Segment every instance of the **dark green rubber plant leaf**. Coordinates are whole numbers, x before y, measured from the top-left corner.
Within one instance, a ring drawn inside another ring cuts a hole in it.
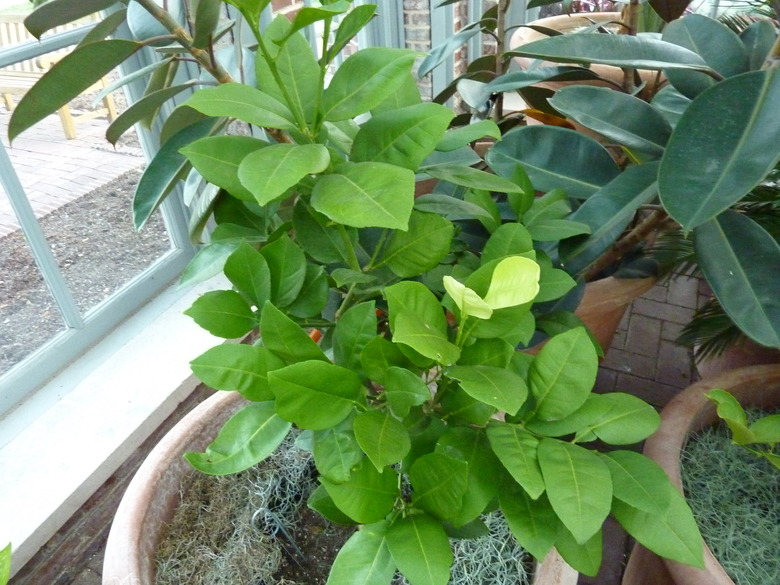
[[[768,56],[776,39],[776,34],[774,26],[767,20],[760,20],[753,23],[740,33],[740,39],[744,45],[747,52],[749,65],[749,70],[757,70],[761,68]]]
[[[748,336],[761,344],[780,348],[780,246],[764,229],[747,217],[732,211],[728,211],[694,230],[696,251],[700,266],[718,301],[735,324]]]
[[[771,69],[742,74],[728,79],[703,92],[693,101],[680,118],[662,159],[659,174],[659,194],[664,207],[687,231],[711,219],[740,199],[773,170],[780,157],[780,126],[777,122],[777,108],[780,103],[780,69]]]
[[[13,141],[19,134],[59,109],[78,96],[141,48],[142,44],[126,40],[108,40],[79,47],[56,63],[22,98],[12,113],[8,130],[9,140]]]
[[[30,33],[38,39],[43,33],[58,26],[70,23],[99,11],[109,8],[115,4],[117,0],[49,0],[31,13],[24,21],[25,26]]]

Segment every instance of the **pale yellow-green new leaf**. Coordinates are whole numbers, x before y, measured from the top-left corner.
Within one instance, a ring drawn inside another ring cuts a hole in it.
[[[443,276],[443,282],[445,289],[457,306],[464,318],[467,316],[473,316],[482,319],[489,319],[492,315],[493,310],[475,291],[467,287],[450,276]]]
[[[520,305],[534,299],[539,291],[540,267],[534,260],[520,256],[511,256],[500,261],[496,266],[493,273],[489,289],[483,301],[493,310]]]

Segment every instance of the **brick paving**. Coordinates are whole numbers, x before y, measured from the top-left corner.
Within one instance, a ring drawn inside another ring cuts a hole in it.
[[[5,108],[0,108],[0,136],[35,213],[39,219],[65,204],[102,186],[127,171],[138,168],[144,164],[143,153],[139,147],[119,145],[115,150],[104,138],[108,123],[107,118],[97,118],[76,124],[77,138],[69,140],[65,137],[57,114],[50,116],[18,137],[10,148],[7,136],[7,127],[10,114]],[[19,228],[19,224],[3,187],[0,183],[0,239]]]

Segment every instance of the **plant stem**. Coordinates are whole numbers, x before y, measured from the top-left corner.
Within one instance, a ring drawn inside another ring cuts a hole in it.
[[[636,36],[637,32],[637,24],[639,13],[639,0],[631,0],[624,10],[624,24],[627,30],[627,34],[631,36]],[[635,88],[634,79],[635,70],[623,68],[623,90],[627,93],[633,93]]]
[[[647,239],[650,234],[654,232],[659,225],[668,218],[668,214],[662,210],[656,210],[643,220],[630,232],[612,245],[602,256],[589,266],[585,270],[582,274],[583,278],[587,282],[594,279],[604,270],[618,261],[635,247],[639,243]]]
[[[506,24],[506,18],[511,0],[499,0],[497,11],[496,42],[496,54],[495,73],[497,78],[504,74],[505,65],[504,54],[505,50]],[[503,117],[503,93],[499,92],[496,96],[493,115],[494,120],[497,124]]]

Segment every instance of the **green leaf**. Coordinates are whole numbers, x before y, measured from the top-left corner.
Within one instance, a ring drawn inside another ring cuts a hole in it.
[[[259,204],[264,205],[282,197],[288,189],[292,188],[307,176],[325,171],[330,163],[330,157],[326,147],[318,144],[301,145],[287,144],[275,144],[248,154],[241,162],[238,169],[238,176],[242,185],[253,194]]]
[[[461,388],[457,387],[447,392],[440,401],[442,418],[447,421],[453,424],[466,424],[479,426],[483,426],[496,414],[497,409],[478,400],[465,393]]]
[[[764,229],[747,217],[734,211],[728,211],[695,229],[695,248],[700,267],[719,302],[733,322],[748,336],[764,346],[780,347],[780,298],[777,294],[780,286],[780,272],[767,267],[777,267],[780,260],[780,246]]]
[[[508,92],[526,88],[547,81],[574,81],[600,79],[596,73],[583,67],[561,66],[550,66],[546,67],[535,67],[531,69],[511,72],[500,75],[486,85],[485,90],[493,93]]]
[[[125,22],[127,10],[124,7],[109,14],[82,38],[77,45],[79,47],[88,44],[104,40],[113,33]],[[67,18],[72,18],[73,12],[68,10]]]
[[[195,81],[190,81],[178,85],[164,88],[146,95],[141,99],[134,103],[124,111],[111,123],[106,131],[106,139],[114,146],[121,136],[135,124],[142,121],[158,111],[161,105],[175,96],[190,88],[194,85]]]
[[[658,70],[679,69],[708,70],[706,63],[700,56],[686,48],[645,36],[640,36],[609,34],[565,34],[542,39],[528,43],[507,54],[513,56],[518,55],[556,62],[610,65],[623,68]]]
[[[327,3],[319,7],[304,7],[298,10],[294,18],[292,25],[291,32],[295,32],[320,21],[327,20],[331,21],[334,17],[347,11],[349,7],[349,2],[342,0],[336,0],[335,2]]]
[[[341,20],[338,25],[333,43],[328,50],[328,61],[333,60],[338,53],[348,44],[350,40],[362,30],[372,19],[376,12],[377,6],[373,4],[357,5],[345,16]]]
[[[656,431],[660,423],[660,416],[654,408],[639,398],[629,394],[614,392],[600,395],[602,402],[609,405],[609,409],[591,424],[590,429],[598,438],[609,444],[618,445],[634,444],[642,441]]]
[[[200,249],[184,269],[180,281],[179,285],[192,284],[202,282],[216,275],[222,270],[227,259],[238,246],[234,243],[211,242]]]
[[[408,454],[411,444],[409,434],[403,424],[392,416],[389,412],[367,411],[357,415],[354,421],[354,431],[358,444],[379,472],[385,467],[400,462]]]
[[[409,226],[407,231],[394,231],[391,236],[379,262],[383,265],[387,265],[398,277],[405,278],[416,276],[433,269],[442,261],[449,252],[454,231],[454,225],[448,220],[436,214],[412,211],[409,220]]]
[[[244,84],[232,82],[218,85],[217,87],[200,89],[191,96],[184,105],[208,116],[235,118],[256,126],[289,130],[295,128],[293,115],[285,105],[273,97],[259,90]]]
[[[299,199],[296,203],[293,214],[293,224],[296,234],[296,241],[306,253],[317,261],[328,264],[337,263],[345,264],[349,262],[349,249],[338,227],[334,225],[327,217],[311,208],[303,199]],[[357,231],[351,228],[345,228],[348,240],[353,248],[357,245]]]
[[[460,527],[479,517],[496,497],[499,491],[500,476],[500,464],[493,452],[484,431],[465,427],[451,427],[440,437],[436,447],[436,452],[448,455],[453,458],[465,461],[468,467],[467,485],[462,497],[461,507],[457,516],[453,521],[453,525]]]
[[[24,19],[24,26],[32,35],[39,39],[43,33],[58,26],[70,23],[115,5],[115,0],[50,0],[39,6]]]
[[[290,423],[281,419],[274,413],[274,402],[263,402],[246,406],[227,421],[215,439],[203,453],[189,453],[184,456],[192,466],[200,471],[212,475],[226,475],[245,470],[266,458],[278,447],[287,435],[291,427]]]
[[[260,402],[274,399],[268,385],[268,372],[283,367],[284,363],[265,348],[242,344],[224,344],[213,347],[190,362],[192,370],[201,381],[214,389],[228,391],[237,391],[249,400]]]
[[[319,360],[311,360],[297,363],[269,372],[269,385],[276,398],[276,410],[279,415],[305,429],[320,430],[335,426],[346,418],[358,404],[363,404],[365,400],[360,380],[356,374],[342,367]]]
[[[659,192],[662,203],[671,216],[688,230],[708,221],[740,199],[774,168],[780,157],[780,127],[776,123],[776,104],[780,102],[780,70],[769,69],[738,75],[721,82],[700,94],[683,113],[668,144],[659,172]],[[722,120],[720,124],[712,124],[713,119]],[[690,169],[700,169],[693,174]]]
[[[537,402],[535,415],[542,420],[555,420],[564,418],[574,412],[585,403],[594,385],[598,366],[596,351],[587,333],[584,328],[576,328],[551,338],[538,353],[531,366],[529,373],[530,390]]]
[[[421,456],[413,463],[409,471],[409,479],[412,485],[412,503],[436,518],[445,521],[454,519],[461,507],[463,497],[468,485],[468,465],[466,461],[461,460],[436,452]]]
[[[348,481],[353,470],[359,465],[363,458],[363,454],[352,430],[352,418],[347,418],[343,423],[337,426],[319,430],[313,432],[313,455],[317,471],[324,477],[335,483],[342,483]]]
[[[206,48],[211,41],[215,31],[219,22],[222,5],[221,0],[198,0],[195,10],[194,19],[193,46],[197,48]]]
[[[393,342],[409,346],[420,354],[433,360],[442,365],[450,365],[456,362],[460,354],[459,347],[449,342],[446,334],[435,328],[421,319],[419,315],[405,310],[395,315],[395,325],[393,331]]]
[[[340,510],[328,493],[323,485],[319,485],[312,493],[307,500],[307,506],[318,513],[329,521],[345,526],[356,525],[358,523],[350,518]]]
[[[596,438],[589,431],[591,425],[601,418],[611,407],[611,401],[600,394],[591,394],[582,406],[571,414],[561,419],[550,421],[545,421],[533,418],[524,423],[526,429],[538,435],[557,437],[576,433],[581,441]],[[584,438],[583,433],[588,433]]]
[[[478,169],[463,165],[455,164],[447,165],[425,166],[420,169],[431,176],[438,179],[450,182],[454,184],[480,190],[497,191],[507,193],[521,192],[521,188],[513,182],[500,176],[495,175]]]
[[[326,585],[388,585],[396,572],[396,567],[388,547],[386,536],[387,525],[383,522],[375,525],[366,526],[354,533],[342,547],[333,562]]]
[[[320,96],[320,67],[308,41],[299,31],[286,39],[281,46],[275,58],[275,67],[282,85],[286,91],[282,91],[276,84],[275,79],[263,58],[258,58],[256,62],[256,73],[260,88],[279,99],[297,113],[297,117],[310,122],[314,119],[314,111]],[[276,18],[286,20],[284,16],[280,15]],[[286,29],[290,26],[285,21]]]
[[[663,154],[664,148],[672,132],[672,127],[660,112],[644,101],[636,97],[606,88],[582,85],[565,87],[556,92],[550,103],[557,110],[588,128],[621,145],[657,157]]]
[[[0,582],[4,585],[10,580],[12,549],[11,542],[0,551]]]
[[[255,201],[254,195],[242,185],[238,176],[239,165],[246,156],[269,145],[264,141],[246,136],[230,136],[213,136],[197,140],[180,149],[200,175],[209,182],[218,186],[237,198],[246,201]]]
[[[509,256],[498,261],[492,273],[489,288],[484,298],[486,303],[491,309],[496,310],[525,304],[533,300],[536,296],[539,290],[540,266],[535,260],[521,256]]]
[[[225,275],[239,292],[245,295],[255,307],[262,308],[267,301],[271,300],[271,277],[268,264],[262,254],[257,251],[250,245],[244,242],[230,255],[225,264],[224,269]]]
[[[448,130],[436,146],[436,150],[442,152],[451,152],[468,145],[473,142],[483,138],[492,138],[498,141],[501,137],[501,133],[499,127],[491,120],[481,120],[462,127]]]
[[[669,480],[662,468],[654,461],[637,452],[620,450],[607,453],[602,456],[610,471],[613,487],[613,497],[639,510],[661,515],[665,512],[669,505]]]
[[[496,231],[492,233],[485,245],[481,255],[481,261],[483,265],[494,260],[499,260],[507,256],[512,256],[529,252],[533,249],[533,239],[530,233],[526,227],[519,223],[504,223]]]
[[[453,556],[447,535],[439,522],[424,514],[414,514],[395,520],[386,534],[388,546],[397,567],[411,585],[445,585],[449,582],[450,572]]]
[[[324,120],[337,121],[353,118],[370,110],[381,102],[405,81],[417,56],[415,52],[403,49],[379,48],[362,49],[346,59],[336,72],[328,87],[323,94],[322,113]]]
[[[306,259],[303,253],[290,237],[285,234],[283,236],[263,247],[260,252],[267,262],[271,277],[271,300],[277,307],[286,307],[296,300],[302,288],[306,278]]]
[[[137,185],[133,201],[133,219],[134,227],[139,231],[145,224],[151,215],[180,180],[188,165],[185,156],[179,152],[182,147],[208,135],[214,131],[217,122],[212,119],[205,119],[185,127],[163,144],[145,170]]]
[[[526,400],[528,393],[528,388],[523,378],[506,369],[489,366],[452,366],[445,371],[446,375],[459,381],[460,387],[471,396],[482,402],[493,406],[511,415],[515,414]]]
[[[8,135],[11,142],[20,134],[49,115],[55,112],[88,89],[92,85],[141,48],[142,44],[131,41],[118,39],[99,42],[77,48],[60,60],[38,80],[32,88],[26,92],[12,112],[8,128]]]
[[[439,214],[448,219],[453,221],[460,220],[477,219],[481,221],[492,221],[492,215],[477,204],[458,199],[449,195],[434,193],[421,196],[415,199],[414,204],[415,209],[420,211]]]
[[[311,204],[318,211],[336,222],[355,227],[381,227],[406,230],[412,209],[414,196],[414,172],[383,163],[365,162],[363,163],[349,163],[339,168],[337,173],[320,176],[316,182],[312,193]]]
[[[584,544],[599,531],[610,510],[612,499],[612,484],[609,469],[597,454],[576,445],[549,438],[544,438],[539,442],[538,459],[546,487],[546,492],[551,505],[562,522],[571,533],[579,544]]]
[[[396,316],[402,312],[409,312],[415,315],[422,321],[445,336],[448,328],[443,308],[435,294],[423,284],[415,281],[403,281],[385,288],[384,294],[388,304],[388,316],[391,329],[395,329],[396,323]]]
[[[200,326],[216,336],[228,339],[241,337],[256,327],[258,323],[256,316],[247,302],[239,293],[231,290],[220,290],[206,292],[198,298],[184,313],[192,318]]]
[[[411,407],[421,405],[431,399],[431,392],[420,377],[406,368],[391,365],[386,368],[384,395],[390,408],[395,415],[403,418],[408,415]],[[399,352],[399,359],[404,358]]]
[[[589,197],[575,212],[570,215],[569,219],[586,224],[592,232],[586,237],[578,237],[559,243],[559,253],[564,266],[569,274],[577,274],[598,258],[617,241],[628,225],[635,217],[637,209],[655,196],[657,189],[656,181],[659,165],[655,162],[631,166]]]
[[[570,197],[585,199],[615,178],[621,171],[607,150],[597,142],[581,133],[563,128],[539,125],[521,127],[507,132],[502,140],[489,150],[486,158],[491,168],[504,177],[512,177],[518,164],[525,170],[536,189],[544,191],[563,188]]]
[[[618,500],[613,503],[613,515],[632,537],[648,549],[663,557],[700,568],[704,568],[703,549],[703,542],[693,515],[683,497],[673,485],[669,484],[669,505],[664,514],[659,515],[640,510]]]
[[[548,500],[544,495],[533,501],[523,490],[516,490],[509,492],[501,490],[498,495],[500,507],[505,517],[510,530],[521,546],[537,559],[543,559],[551,549],[558,535],[560,523]]]
[[[417,75],[421,78],[428,74],[452,54],[456,50],[481,31],[481,27],[476,23],[472,23],[463,27],[458,31],[448,36],[445,42],[433,48],[425,59],[420,64]]]
[[[271,2],[271,0],[224,0],[228,3],[239,9],[241,13],[250,19],[250,21],[255,21],[259,18],[260,14]]]
[[[685,110],[690,105],[691,100],[680,93],[669,84],[657,92],[653,97],[650,103],[655,108],[663,114],[674,128]]]
[[[409,363],[407,359],[397,345],[381,336],[378,336],[367,343],[360,356],[362,368],[370,379],[381,384],[390,384],[388,376],[390,368],[395,367],[405,370]],[[402,414],[394,410],[400,417]]]
[[[742,406],[736,398],[728,392],[723,390],[715,389],[709,392],[706,396],[717,404],[717,414],[729,427],[732,433],[734,442],[741,445],[757,442],[756,438],[748,424],[747,416]]]
[[[552,268],[546,264],[542,264],[539,285],[539,291],[534,300],[537,303],[544,302],[561,298],[577,286],[577,282],[565,271],[560,269]]]
[[[603,535],[601,530],[597,531],[593,536],[583,543],[578,542],[570,532],[562,527],[555,541],[555,546],[562,558],[573,568],[578,572],[593,577],[597,575],[602,560],[603,552]]]
[[[740,39],[745,47],[748,58],[748,70],[756,70],[762,67],[769,54],[776,39],[776,33],[774,28],[769,21],[761,19],[753,23],[740,33]]]
[[[361,360],[361,355],[366,345],[377,336],[377,323],[376,306],[374,300],[354,305],[342,315],[335,327],[333,340],[334,362],[358,373],[362,373]]]
[[[415,171],[434,149],[443,136],[454,114],[449,108],[430,102],[422,103],[375,115],[363,124],[355,138],[352,146],[351,159],[356,162],[381,162],[396,165]]]
[[[384,519],[391,511],[398,496],[398,478],[396,472],[389,468],[385,468],[380,474],[368,460],[364,459],[362,464],[354,471],[347,482],[341,483],[334,483],[325,477],[319,479],[339,509],[352,519],[362,524],[370,524]]]
[[[312,360],[319,360],[328,361],[323,351],[307,334],[304,330],[271,303],[266,303],[261,313],[260,328],[263,345],[285,362],[290,363]]]
[[[534,500],[538,499],[545,490],[545,486],[538,460],[538,452],[539,439],[525,430],[521,426],[494,421],[487,426],[487,436],[494,452],[504,466],[516,481],[528,494]]]

